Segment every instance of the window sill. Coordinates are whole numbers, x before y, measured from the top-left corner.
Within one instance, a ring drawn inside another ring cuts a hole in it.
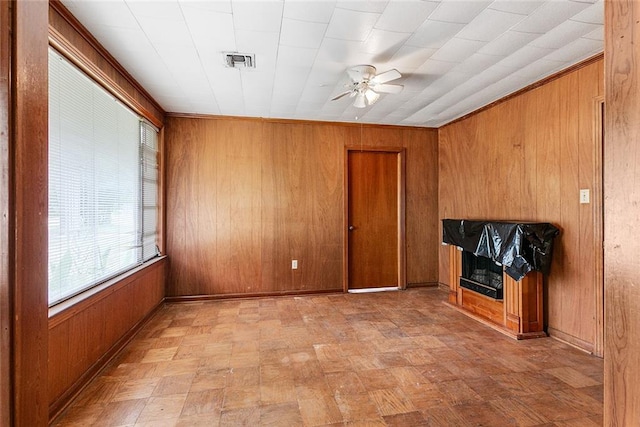
[[[57,318],[55,324],[84,309],[88,306],[115,292],[122,287],[134,280],[139,273],[148,268],[165,260],[167,256],[163,255],[144,263],[134,268],[99,285],[93,287],[67,300],[61,302],[49,308],[48,315],[50,324],[53,318]]]

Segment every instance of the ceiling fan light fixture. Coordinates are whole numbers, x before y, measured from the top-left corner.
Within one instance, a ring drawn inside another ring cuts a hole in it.
[[[365,96],[367,101],[369,105],[373,104],[379,99],[380,95],[372,89],[367,89],[369,90],[365,91]]]
[[[356,97],[352,105],[357,108],[365,108],[375,103],[379,98],[381,93],[398,93],[403,89],[403,85],[385,84],[388,82],[402,77],[401,73],[395,68],[380,74],[376,74],[376,68],[371,65],[359,65],[347,69],[347,73],[351,81],[351,83],[345,85],[346,91],[339,94],[331,99],[335,101],[348,95],[350,98]]]
[[[365,108],[367,105],[366,98],[364,93],[358,93],[355,100],[353,104],[355,108]]]

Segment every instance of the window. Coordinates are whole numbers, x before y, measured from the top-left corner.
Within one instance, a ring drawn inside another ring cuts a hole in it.
[[[52,305],[122,273],[158,255],[156,244],[157,236],[158,198],[157,131],[50,47],[49,57],[49,304]]]

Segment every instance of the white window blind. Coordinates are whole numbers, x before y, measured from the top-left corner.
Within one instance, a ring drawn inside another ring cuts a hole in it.
[[[54,304],[140,264],[152,255],[143,254],[143,246],[155,247],[157,211],[141,213],[147,208],[140,200],[144,198],[147,169],[153,169],[148,175],[155,175],[154,185],[157,193],[156,130],[141,123],[141,119],[54,50],[49,49],[49,305]],[[144,233],[146,220],[155,233]],[[154,159],[146,169],[145,156]]]

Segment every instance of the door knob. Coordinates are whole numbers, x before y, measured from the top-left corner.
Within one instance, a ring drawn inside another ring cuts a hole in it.
[[[348,227],[349,232],[350,231],[354,231],[355,230],[355,226],[351,225]]]

